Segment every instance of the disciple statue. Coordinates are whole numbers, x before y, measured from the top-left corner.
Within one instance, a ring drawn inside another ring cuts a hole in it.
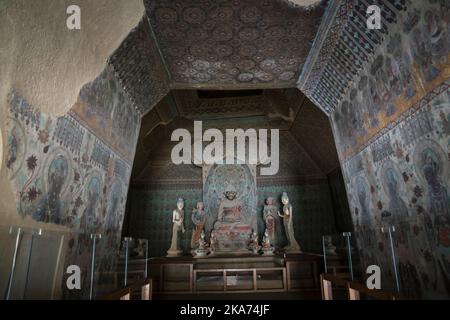
[[[191,217],[193,224],[194,222],[195,228],[192,234],[191,243],[191,248],[195,249],[197,245],[203,229],[206,219],[206,215],[203,202],[197,202],[197,206],[193,211]]]
[[[180,236],[180,230],[183,234],[185,232],[184,225],[184,200],[180,197],[177,202],[177,208],[173,212],[173,218],[172,220],[173,224],[172,233],[171,246],[167,252],[167,256],[178,256],[182,255],[182,251],[179,244]]]
[[[263,238],[262,243],[262,247],[264,255],[273,255],[274,250],[275,250],[271,243],[271,240],[268,229],[266,229]]]
[[[289,202],[288,194],[284,191],[281,198],[283,205],[283,210],[282,208],[283,214],[281,215],[278,211],[278,215],[283,218],[283,222],[288,242],[288,245],[284,249],[285,251],[289,252],[299,252],[301,251],[300,247],[295,238],[293,224],[293,210],[292,206]]]
[[[229,184],[227,187],[225,193],[225,197],[222,201],[219,208],[218,218],[218,222],[225,223],[231,223],[240,222],[241,218],[242,205],[236,198],[237,193],[233,185]]]
[[[276,206],[273,205],[273,198],[269,196],[266,200],[266,204],[264,207],[263,212],[263,216],[266,226],[266,230],[274,244],[276,243],[275,238],[276,240],[276,226],[277,214],[278,210]]]

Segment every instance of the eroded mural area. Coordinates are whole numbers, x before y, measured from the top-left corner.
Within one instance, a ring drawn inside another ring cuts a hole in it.
[[[373,62],[369,63],[347,92],[346,96],[332,116],[337,128],[336,133],[337,145],[342,159],[346,159],[368,144],[373,137],[382,129],[387,127],[413,105],[419,102],[432,90],[450,76],[449,50],[450,36],[449,6],[437,1],[415,2],[407,11],[403,12],[399,23],[390,27],[389,34],[373,56]]]
[[[449,77],[450,71],[449,48],[450,23],[448,17],[449,7],[444,2],[428,1],[414,4],[407,10],[376,53],[361,75],[347,93],[345,99],[331,116],[345,180],[363,267],[373,264],[381,266],[384,275],[383,284],[386,289],[394,289],[394,276],[387,232],[381,230],[391,226],[395,227],[395,249],[402,293],[419,298],[449,297],[450,289],[450,205],[449,190],[450,102]]]
[[[102,238],[98,245],[97,271],[112,269],[118,247],[131,168],[140,122],[139,116],[118,84],[108,66],[99,77],[82,88],[78,100],[72,109],[64,116],[57,118],[42,113],[30,104],[13,89],[9,94],[10,115],[9,119],[7,166],[11,183],[16,196],[17,211],[19,215],[41,222],[67,226],[73,231],[66,257],[66,264],[76,264],[86,271],[90,260],[92,240],[90,234],[102,234]]]

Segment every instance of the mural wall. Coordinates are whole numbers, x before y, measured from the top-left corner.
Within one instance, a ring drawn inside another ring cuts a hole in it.
[[[121,88],[112,71],[108,65],[99,77],[81,89],[78,100],[68,113],[58,118],[41,113],[38,109],[31,105],[14,89],[10,92],[9,99],[10,112],[7,137],[8,151],[6,162],[12,187],[16,195],[17,213],[23,217],[29,216],[36,221],[65,226],[72,231],[66,255],[66,264],[78,264],[81,268],[84,276],[89,268],[92,241],[89,234],[102,234],[97,251],[96,271],[108,271],[113,269],[117,254],[131,169],[140,123],[140,116]],[[84,282],[82,288],[90,288]],[[80,293],[86,297],[87,292]]]
[[[384,288],[392,289],[394,282],[387,237],[381,230],[382,226],[395,225],[395,244],[402,292],[418,298],[448,297],[450,293],[450,200],[449,196],[450,126],[450,62],[449,58],[450,34],[449,5],[447,1],[408,1],[408,9],[395,14],[395,21],[384,34],[384,40],[348,89],[331,117],[337,146],[342,166],[357,239],[361,249],[360,254],[364,265],[377,264],[382,267]]]

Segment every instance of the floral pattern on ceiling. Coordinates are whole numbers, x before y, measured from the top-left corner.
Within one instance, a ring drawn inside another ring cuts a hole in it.
[[[187,85],[196,84],[216,86],[221,85],[270,85],[287,86],[295,84],[313,42],[324,12],[324,4],[311,8],[294,7],[284,0],[248,0],[218,1],[200,0],[181,1],[163,0],[151,1],[145,0],[146,10],[158,44],[174,84]]]

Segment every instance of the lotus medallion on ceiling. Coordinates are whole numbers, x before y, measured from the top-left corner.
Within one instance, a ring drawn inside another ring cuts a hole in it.
[[[203,87],[209,88],[252,87],[290,87],[294,86],[304,64],[320,23],[324,10],[324,5],[305,8],[293,5],[287,0],[193,0],[178,1],[170,0],[145,0],[146,11],[158,45],[172,81],[174,87],[182,88]]]

